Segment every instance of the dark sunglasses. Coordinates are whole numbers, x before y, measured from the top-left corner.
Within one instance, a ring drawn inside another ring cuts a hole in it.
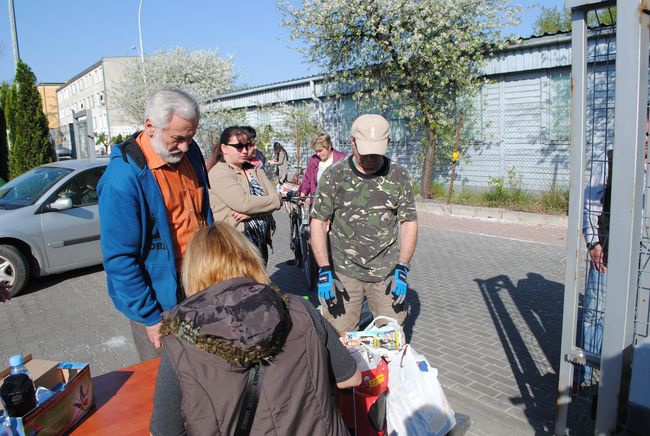
[[[226,144],[227,145],[233,147],[237,149],[237,151],[241,151],[245,148],[247,149],[252,147],[255,145],[251,142],[246,142],[248,143],[244,143]]]

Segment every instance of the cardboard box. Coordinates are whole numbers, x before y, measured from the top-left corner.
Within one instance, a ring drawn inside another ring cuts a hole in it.
[[[57,362],[38,359],[32,359],[31,354],[24,358],[25,364],[37,388],[41,386],[51,390],[61,383],[65,384],[64,389],[58,392],[21,418],[11,418],[12,427],[19,435],[46,434],[60,434],[68,430],[80,420],[94,405],[94,392],[88,363],[68,362]],[[3,379],[10,374],[10,368],[5,368],[0,374],[0,379]],[[3,408],[0,401],[0,411]]]

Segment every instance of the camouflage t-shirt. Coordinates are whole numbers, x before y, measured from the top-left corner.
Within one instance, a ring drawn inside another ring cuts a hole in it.
[[[399,226],[401,221],[416,221],[417,217],[413,193],[410,179],[405,169],[393,163],[387,157],[380,171],[371,175],[361,173],[354,164],[352,155],[326,170],[319,182],[314,206],[311,213],[312,217],[323,221],[332,220],[329,236],[330,247],[334,270],[350,277],[369,282],[377,282],[383,280],[391,271],[398,259],[399,253]]]

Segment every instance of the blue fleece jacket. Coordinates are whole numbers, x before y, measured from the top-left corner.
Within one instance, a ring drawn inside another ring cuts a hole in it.
[[[171,233],[167,212],[161,192],[141,150],[135,140],[137,133],[126,142],[113,147],[109,164],[98,185],[101,244],[109,294],[117,309],[130,319],[148,326],[154,325],[162,320],[161,313],[177,305],[178,276]],[[187,153],[203,189],[203,215],[209,225],[213,220],[209,203],[207,174],[201,152],[197,144],[193,141]]]

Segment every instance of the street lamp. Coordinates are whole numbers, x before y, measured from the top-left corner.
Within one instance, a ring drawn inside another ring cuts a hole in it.
[[[143,42],[141,24],[141,12],[143,1],[144,0],[140,0],[139,2],[138,15],[138,26],[139,34],[140,52],[140,56],[142,68],[143,80],[146,85],[146,76],[144,60],[143,49]]]
[[[8,4],[10,25],[12,41],[13,52],[14,60],[14,73],[17,68],[20,58],[16,25],[14,6],[13,0],[8,0]]]

